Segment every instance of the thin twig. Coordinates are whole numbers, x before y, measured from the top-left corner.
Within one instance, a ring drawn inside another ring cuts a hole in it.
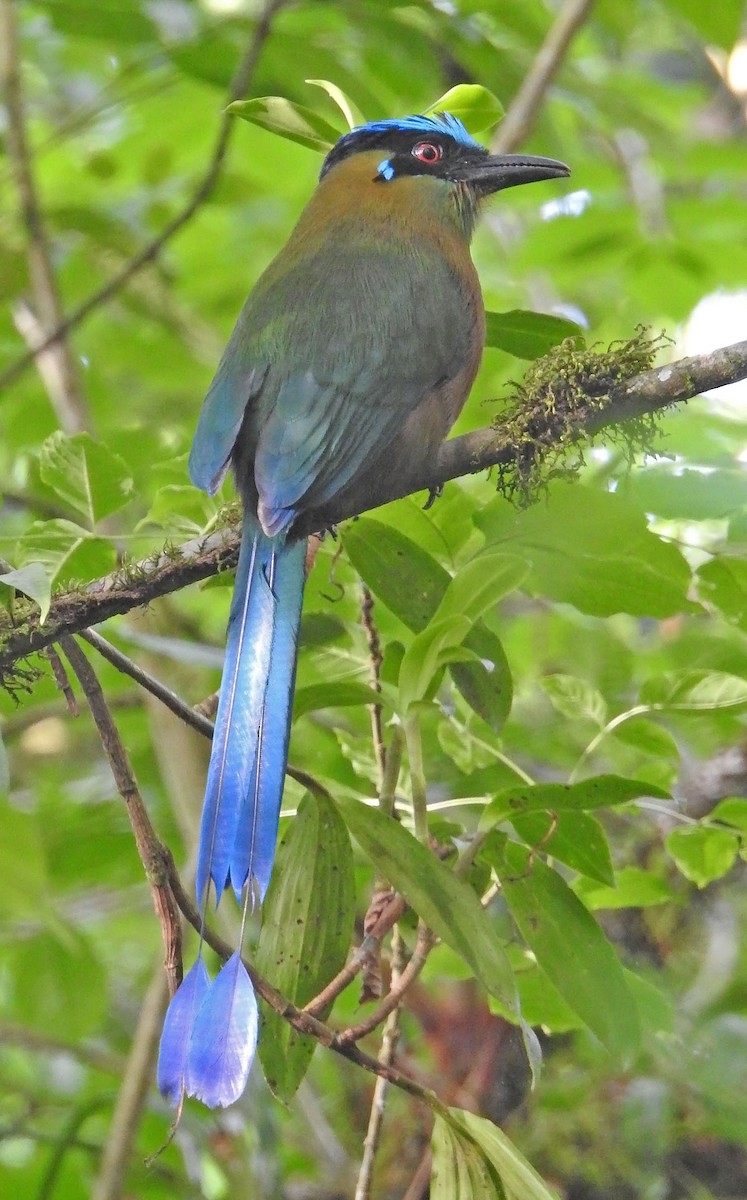
[[[437,940],[428,928],[421,922],[418,927],[416,946],[406,967],[397,977],[393,971],[390,991],[373,1013],[364,1020],[341,1031],[338,1036],[342,1043],[356,1042],[369,1034],[387,1019],[392,1012],[397,1008],[406,992],[421,972],[429,954]]]
[[[172,690],[93,630],[84,629],[79,631],[79,636],[98,651],[100,655],[158,699],[173,713],[191,727],[208,739],[212,739],[215,725],[204,715],[181,698]],[[285,773],[313,793],[328,795],[322,784],[307,772],[288,764]]]
[[[113,299],[134,276],[158,257],[165,246],[192,218],[210,196],[220,176],[234,125],[236,120],[224,112],[221,118],[215,143],[207,168],[189,200],[156,237],[128,262],[124,268],[65,318],[57,321],[42,343],[19,358],[0,375],[0,388],[15,380],[33,363],[36,357],[57,343],[93,312]],[[273,21],[278,11],[289,0],[269,0],[259,18],[250,44],[235,74],[228,91],[227,103],[242,97],[248,90],[261,52],[271,30]],[[3,5],[12,6],[13,0],[2,0]]]
[[[2,646],[0,653],[0,676],[11,673],[14,663],[62,637],[120,614],[236,565],[240,535],[223,529],[206,538],[197,539],[92,582],[84,589],[57,596],[43,628],[32,612],[21,628],[10,628],[0,611]],[[686,358],[642,373],[614,388],[606,406],[578,428],[578,436],[596,436],[603,428],[661,410],[710,390],[747,378],[747,340],[700,356]],[[522,449],[488,426],[444,442],[435,460],[407,479],[382,478],[378,487],[368,492],[365,511],[415,492],[431,490],[453,479],[518,460]],[[334,524],[359,514],[347,505],[332,513]],[[314,513],[303,521],[313,522]]]
[[[213,737],[213,723],[177,695],[174,691],[136,663],[97,632],[90,629],[84,629],[79,632],[79,636],[94,648],[104,658],[124,674],[131,678],[143,688],[162,702],[167,708],[184,722],[209,739]]]
[[[530,133],[549,87],[567,52],[573,38],[589,16],[594,0],[565,0],[556,19],[497,130],[493,143],[493,152],[497,154],[509,152],[518,148]]]
[[[88,428],[90,422],[74,359],[60,329],[67,326],[54,272],[52,256],[41,212],[26,131],[21,75],[15,0],[0,0],[0,74],[5,95],[7,119],[7,148],[19,195],[22,218],[26,229],[29,275],[36,312],[20,307],[17,314],[21,330],[31,347],[28,359],[32,362],[38,355],[40,368],[44,365],[47,388],[61,426],[69,434]]]
[[[408,905],[400,895],[393,895],[380,914],[375,924],[367,933],[358,949],[346,965],[321,992],[304,1006],[304,1011],[312,1015],[316,1015],[324,1011],[360,972],[377,952],[383,938],[403,915]]]
[[[355,1200],[369,1200],[373,1179],[373,1170],[383,1127],[387,1093],[389,1085],[385,1078],[379,1077],[375,1083],[368,1126],[364,1144],[364,1149],[355,1192]],[[394,1063],[400,1034],[400,1013],[397,1005],[389,1015],[383,1031],[381,1050],[378,1057],[380,1063],[390,1065]],[[393,987],[399,980],[402,968],[403,954],[403,944],[399,932],[395,929],[392,941],[392,981]]]
[[[76,699],[68,678],[67,673],[56,648],[52,645],[47,647],[45,653],[50,665],[55,682],[63,696],[70,716],[77,717],[79,713]]]
[[[139,855],[149,883],[165,946],[165,967],[169,984],[169,992],[173,995],[181,979],[181,926],[178,910],[164,868],[163,850],[153,827],[139,791],[126,751],[113,720],[97,677],[87,658],[73,638],[65,637],[60,644],[84,692],[112,771],[119,792],[125,802]]]
[[[306,1010],[299,1009],[279,993],[254,967],[248,960],[242,959],[257,993],[274,1011],[301,1033],[311,1036],[337,1054],[372,1074],[386,1078],[390,1083],[425,1103],[432,1111],[445,1114],[448,1110],[432,1090],[424,1087],[403,1072],[363,1052],[353,1043],[341,1041],[337,1033]],[[199,912],[184,889],[168,848],[161,845],[163,867],[168,875],[170,886],[177,904],[188,923],[198,932],[202,932],[203,939],[225,962],[234,952],[234,947],[224,940],[208,925],[204,925]]]
[[[108,1134],[100,1161],[99,1172],[91,1193],[92,1200],[121,1200],[128,1166],[132,1157],[134,1144],[153,1075],[154,1065],[167,999],[167,983],[160,961],[154,971],[141,1008],[121,1084],[113,1110]]]

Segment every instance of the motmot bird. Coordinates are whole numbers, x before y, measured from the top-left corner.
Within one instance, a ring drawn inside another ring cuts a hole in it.
[[[326,157],[316,189],[284,248],[257,282],[240,315],[201,410],[189,461],[191,481],[213,495],[232,466],[245,513],[200,834],[195,888],[204,914],[211,880],[218,900],[229,884],[245,907],[264,897],[272,870],[287,754],[305,570],[305,542],[296,527],[325,529],[338,511],[363,511],[382,480],[405,477],[431,460],[462,409],[480,363],[486,332],[481,290],[468,248],[478,212],[485,198],[507,187],[569,175],[565,164],[543,157],[489,154],[453,115],[441,114],[371,122],[342,135]],[[166,1019],[159,1060],[159,1085],[172,1102],[193,1094],[211,1107],[232,1103],[244,1090],[256,1043],[257,1011],[253,988],[237,950],[212,983],[203,959],[202,938],[198,958],[173,998]]]

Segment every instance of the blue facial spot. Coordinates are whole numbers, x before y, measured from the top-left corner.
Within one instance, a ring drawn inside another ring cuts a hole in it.
[[[377,173],[387,181],[389,181],[395,176],[395,171],[389,159],[385,159],[377,166]]]

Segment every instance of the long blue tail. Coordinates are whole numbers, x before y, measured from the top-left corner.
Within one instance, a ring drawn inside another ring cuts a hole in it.
[[[204,905],[211,878],[219,901],[226,886],[232,886],[239,900],[247,887],[250,901],[265,894],[272,871],[287,755],[304,578],[305,543],[286,546],[282,538],[268,538],[253,520],[245,521],[228,628],[227,645],[202,820],[196,879],[198,900]],[[232,1103],[244,1090],[258,1035],[256,999],[239,954],[234,955],[211,984],[202,961],[201,954],[172,1000],[164,1027],[158,1065],[159,1088],[175,1104],[186,1091],[213,1107]]]
[[[229,621],[226,653],[202,818],[196,885],[200,901],[211,878],[219,900],[229,882],[239,898],[246,884],[257,888],[261,900],[268,886],[274,855],[287,752],[295,671],[297,641],[304,582],[304,543],[285,546],[281,540],[267,537],[253,522],[245,522]]]

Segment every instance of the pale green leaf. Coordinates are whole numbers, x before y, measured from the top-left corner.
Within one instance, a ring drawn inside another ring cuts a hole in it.
[[[94,441],[86,432],[70,437],[57,430],[41,446],[39,470],[43,481],[84,518],[92,532],[98,522],[116,511],[129,501],[133,494],[134,485],[130,470],[124,460],[102,443]]]
[[[598,690],[592,687],[586,681],[570,675],[557,673],[551,675],[547,675],[540,679],[540,685],[548,696],[555,709],[563,715],[575,719],[583,718],[591,721],[600,728],[605,724],[607,713],[607,706],[604,698]]]
[[[295,143],[326,153],[331,149],[343,131],[336,128],[316,111],[279,96],[267,96],[247,100],[235,101],[228,105],[226,111]]]
[[[491,130],[500,121],[504,111],[502,104],[494,94],[480,84],[458,84],[450,89],[425,110],[426,115],[441,112],[446,112],[458,118],[473,135]]]
[[[715,880],[723,877],[734,866],[740,847],[740,840],[737,834],[725,829],[711,826],[693,826],[677,827],[667,835],[666,847],[682,874],[700,888]]]
[[[477,1149],[495,1174],[494,1190],[452,1193],[444,1189],[434,1192],[432,1183],[432,1196],[442,1200],[453,1200],[456,1195],[462,1200],[500,1200],[504,1195],[507,1200],[557,1200],[557,1196],[548,1186],[511,1141],[493,1122],[464,1110],[452,1108],[442,1116],[437,1115],[435,1124],[440,1123],[438,1145],[433,1143],[434,1161],[434,1173],[440,1168],[448,1179],[451,1168],[446,1160],[449,1146],[455,1151],[460,1142],[459,1151],[470,1163],[474,1161],[465,1144]],[[478,1186],[488,1187],[489,1175],[482,1177],[474,1171]],[[464,1174],[459,1180],[461,1187],[469,1182],[469,1174]],[[450,1127],[451,1141],[443,1135],[443,1126]]]
[[[0,575],[0,583],[24,594],[37,603],[40,609],[40,622],[44,622],[48,614],[51,601],[51,579],[44,563],[30,561],[23,566]]]
[[[306,84],[318,87],[325,91],[341,111],[350,129],[366,124],[364,116],[352,100],[335,84],[327,80],[319,79],[305,79]]]

